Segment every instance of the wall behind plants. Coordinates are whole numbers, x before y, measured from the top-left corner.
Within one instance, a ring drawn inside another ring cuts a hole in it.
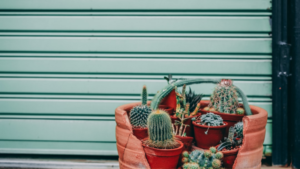
[[[271,16],[271,4],[269,0],[153,0],[149,1],[131,0],[66,0],[62,1],[56,0],[41,1],[37,0],[0,0],[0,134],[0,153],[104,155],[116,155],[114,109],[119,105],[139,101],[142,85],[147,85],[151,99],[157,91],[167,84],[163,76],[172,73],[175,78],[229,78],[247,94],[250,103],[264,108],[269,112],[269,118],[265,143],[265,153],[270,155],[271,149],[272,100],[271,85],[271,29],[269,17]],[[212,93],[213,85],[192,85],[193,89],[207,97]]]

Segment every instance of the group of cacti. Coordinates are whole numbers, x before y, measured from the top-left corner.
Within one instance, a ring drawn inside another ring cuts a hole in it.
[[[209,150],[202,151],[198,150],[195,150],[190,153],[190,154],[186,151],[185,150],[182,154],[182,162],[184,163],[183,168],[184,169],[219,169],[222,165],[221,159],[223,158],[223,153],[221,152],[217,152],[217,149],[214,147],[210,147]]]
[[[210,98],[210,102],[208,106],[203,109],[206,111],[217,111],[222,113],[235,114],[243,115],[245,112],[245,110],[243,108],[239,107],[238,95],[236,87],[232,84],[232,81],[227,79],[223,79],[215,88]]]

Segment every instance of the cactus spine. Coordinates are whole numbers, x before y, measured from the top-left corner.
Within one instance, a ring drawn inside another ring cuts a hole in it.
[[[179,143],[175,141],[174,137],[172,133],[172,125],[171,120],[169,116],[165,111],[161,110],[155,110],[149,115],[148,120],[147,127],[148,125],[148,131],[149,139],[144,142],[147,145],[151,147],[162,149],[171,149],[175,148],[179,146]]]
[[[146,128],[147,126],[147,119],[150,113],[151,113],[151,109],[148,105],[147,107],[147,90],[146,86],[143,86],[142,95],[142,105],[137,106],[132,109],[131,108],[130,115],[130,121],[133,127],[136,128]]]

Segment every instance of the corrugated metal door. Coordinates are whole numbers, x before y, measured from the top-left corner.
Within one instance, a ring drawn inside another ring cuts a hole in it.
[[[153,0],[149,1],[133,0],[43,0],[0,0],[0,7],[0,147],[0,153],[59,154],[102,155],[116,155],[114,109],[118,106],[126,103],[139,101],[142,84],[147,86],[151,97],[167,83],[162,77],[172,72],[175,78],[231,78],[248,96],[250,103],[267,109],[270,117],[272,116],[271,103],[271,30],[269,21],[271,4],[269,0]],[[198,92],[209,96],[214,86],[206,84],[191,86]],[[271,146],[271,121],[268,122],[265,146]]]

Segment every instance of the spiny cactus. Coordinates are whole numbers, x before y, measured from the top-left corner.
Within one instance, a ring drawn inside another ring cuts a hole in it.
[[[201,101],[202,97],[202,95],[200,94],[196,94],[194,91],[193,92],[189,86],[189,92],[186,92],[185,97],[186,95],[186,102],[190,104],[189,107],[189,111],[192,112],[194,111],[197,106],[197,104]]]
[[[200,124],[202,125],[213,126],[219,126],[223,125],[223,121],[222,117],[213,113],[209,113],[205,114],[201,116],[201,120]]]
[[[179,143],[175,141],[174,137],[172,133],[172,125],[171,120],[169,114],[162,110],[155,110],[149,115],[147,124],[148,128],[148,132],[149,138],[144,143],[149,146],[152,147],[162,149],[171,149],[179,147]]]
[[[183,169],[200,169],[200,168],[198,164],[194,162],[189,162],[191,163],[186,163],[183,165]]]
[[[233,114],[237,114],[237,110],[239,105],[238,98],[238,94],[236,88],[232,83],[232,81],[228,79],[222,79],[222,80],[216,87],[213,93],[210,98],[210,103],[208,107],[212,108],[214,109],[210,109],[210,111],[214,111],[214,110],[219,112]]]
[[[130,114],[130,121],[133,127],[136,128],[146,128],[147,126],[147,119],[152,110],[151,109],[148,105],[147,107],[147,91],[146,86],[143,86],[142,95],[142,105],[137,106],[131,109]]]
[[[235,124],[234,127],[235,131],[237,135],[237,137],[242,138],[243,138],[243,122],[239,122]]]
[[[197,163],[201,169],[219,169],[221,166],[221,160],[223,157],[223,153],[217,151],[215,147],[211,147],[209,150],[203,151],[195,150],[190,153],[189,158],[189,162],[192,163]],[[190,163],[185,163],[188,164]]]

